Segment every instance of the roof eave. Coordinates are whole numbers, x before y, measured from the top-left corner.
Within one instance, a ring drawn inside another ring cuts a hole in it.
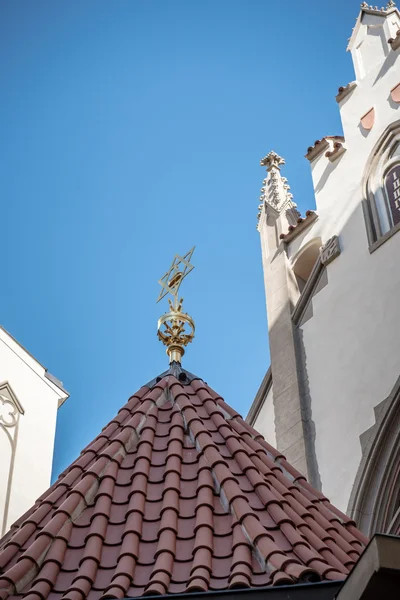
[[[219,590],[204,592],[189,592],[181,594],[175,594],[146,596],[146,600],[159,600],[163,599],[174,600],[219,600],[222,598],[225,600],[264,600],[266,595],[268,600],[333,600],[340,589],[343,585],[343,581],[327,581],[324,582],[296,584],[285,586],[274,586],[254,588],[244,588],[225,590]],[[133,600],[140,597],[128,596],[122,600]]]
[[[70,395],[68,391],[63,387],[63,383],[57,378],[49,372],[47,368],[29,351],[4,327],[0,325],[0,329],[14,342],[15,342],[20,349],[36,362],[36,364],[44,370],[44,377],[55,387],[65,395],[58,398],[58,408],[68,399]],[[42,377],[41,375],[38,376]]]

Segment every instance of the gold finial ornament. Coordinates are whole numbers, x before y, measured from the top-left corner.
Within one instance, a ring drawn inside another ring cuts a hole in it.
[[[157,303],[169,293],[173,298],[173,302],[168,298],[170,311],[164,314],[158,321],[158,337],[167,348],[166,351],[171,363],[180,361],[185,352],[185,347],[193,340],[195,331],[195,325],[193,319],[186,313],[182,312],[182,308],[183,298],[178,299],[178,294],[180,286],[184,278],[192,271],[194,267],[190,262],[195,247],[182,256],[176,254],[169,269],[159,281],[161,288]]]

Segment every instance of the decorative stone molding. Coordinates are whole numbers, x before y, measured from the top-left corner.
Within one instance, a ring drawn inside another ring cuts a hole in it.
[[[338,235],[333,235],[320,249],[321,263],[326,266],[339,256],[341,252]]]
[[[332,144],[339,143],[344,143],[345,140],[343,136],[325,136],[320,140],[316,140],[313,146],[308,147],[305,157],[311,162],[323,152],[330,150]]]
[[[353,91],[357,87],[357,83],[355,81],[351,82],[345,86],[340,86],[338,89],[338,93],[336,96],[336,101],[339,103]]]
[[[280,239],[287,243],[291,241],[302,231],[309,226],[312,222],[316,220],[318,216],[317,213],[311,210],[307,210],[305,218],[299,217],[296,225],[290,225],[287,233],[280,234]]]
[[[281,199],[280,197],[279,188],[279,179],[278,175],[276,171],[271,171],[270,178],[268,182],[268,184],[271,190],[270,198],[271,202],[275,207],[276,208],[278,207]]]
[[[260,160],[260,165],[266,167],[268,173],[267,177],[263,180],[263,186],[261,189],[260,204],[258,208],[257,221],[257,229],[259,229],[259,223],[263,209],[276,217],[286,209],[289,222],[295,223],[300,215],[296,209],[296,205],[293,199],[293,195],[290,191],[290,187],[286,178],[281,176],[280,167],[285,164],[285,160],[272,150],[264,157]]]
[[[396,34],[395,38],[390,38],[388,41],[391,47],[394,51],[400,48],[400,28],[396,33]]]
[[[397,533],[400,528],[399,508],[397,500],[400,493],[400,479],[398,469],[400,462],[400,447],[398,443],[400,432],[400,376],[396,382],[389,396],[374,408],[375,416],[375,424],[360,436],[360,440],[362,451],[362,457],[350,497],[347,514],[356,521],[361,531],[370,537],[374,532]]]
[[[373,148],[367,161],[362,183],[363,187],[363,195],[362,206],[366,228],[369,250],[370,253],[374,252],[384,244],[387,240],[400,231],[400,222],[396,225],[385,223],[383,215],[390,210],[389,199],[384,191],[384,177],[390,168],[398,162],[398,158],[392,155],[400,142],[400,119],[397,119],[387,127]]]
[[[4,396],[0,395],[0,423],[9,428],[16,426],[18,416],[18,412],[16,407],[9,399]]]
[[[328,141],[325,137],[320,140],[315,141],[313,146],[308,147],[307,152],[305,156],[310,162],[325,150],[329,149],[329,143]]]
[[[341,156],[342,156],[346,149],[342,143],[340,142],[334,142],[333,147],[333,149],[325,153],[325,155],[332,163],[336,160]]]
[[[266,170],[269,171],[274,167],[280,170],[280,166],[285,164],[285,160],[276,153],[274,151],[270,151],[267,155],[260,160],[260,166],[264,166],[268,169]]]
[[[369,6],[367,2],[362,2],[360,7],[363,12],[366,12],[374,14],[384,15],[388,14],[386,13],[397,6],[393,0],[389,0],[389,1],[386,6],[386,9],[385,7],[381,7],[370,5]]]
[[[10,428],[15,426],[18,420],[19,414],[25,414],[21,404],[8,382],[4,382],[0,384],[0,425]]]
[[[320,289],[318,286],[325,266],[322,264],[321,257],[319,257],[316,262],[302,292],[301,293],[292,314],[292,321],[295,326],[300,326],[305,322],[304,318],[306,311],[310,313],[309,317],[313,315],[312,304],[311,306],[311,310],[308,310],[309,307],[315,294],[327,284],[324,282]]]
[[[370,131],[373,127],[375,120],[375,110],[373,106],[370,110],[361,117],[360,122],[362,126],[366,131]]]
[[[10,458],[5,479],[0,482],[2,488],[1,492],[4,496],[5,503],[4,504],[3,514],[0,514],[0,537],[5,533],[7,521],[10,500],[16,450],[18,438],[19,421],[20,416],[24,414],[24,410],[15,393],[7,381],[0,383],[0,436],[5,435],[9,445],[10,453]]]

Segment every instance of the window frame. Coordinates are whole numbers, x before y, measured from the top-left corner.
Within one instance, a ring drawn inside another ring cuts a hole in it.
[[[400,230],[400,223],[393,225],[393,220],[390,209],[385,184],[386,173],[398,163],[400,169],[400,154],[394,152],[400,144],[400,120],[397,120],[388,127],[377,143],[367,166],[363,184],[364,191],[362,204],[370,254],[377,249]]]

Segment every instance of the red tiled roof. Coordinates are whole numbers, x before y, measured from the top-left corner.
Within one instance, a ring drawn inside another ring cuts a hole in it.
[[[312,581],[344,579],[363,549],[366,540],[350,519],[333,507],[321,493],[315,491],[298,472],[203,381],[176,367],[133,395],[117,415],[56,482],[12,528],[2,541],[0,555],[0,598],[23,598],[27,600],[74,600],[133,597],[148,595],[275,585]]]

